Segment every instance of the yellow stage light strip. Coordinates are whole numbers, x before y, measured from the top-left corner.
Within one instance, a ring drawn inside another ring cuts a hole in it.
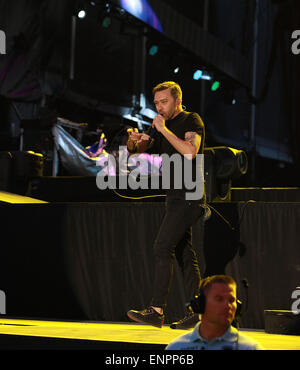
[[[33,198],[20,195],[3,191],[0,191],[0,201],[12,204],[29,204],[44,203],[48,203],[48,202],[41,200]]]

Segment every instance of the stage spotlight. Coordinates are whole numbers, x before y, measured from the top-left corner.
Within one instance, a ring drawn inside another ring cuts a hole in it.
[[[101,24],[103,28],[109,28],[111,24],[111,18],[107,16],[103,18],[102,23],[103,24]]]
[[[112,12],[112,5],[110,3],[106,3],[105,6],[105,11],[108,15],[109,14]]]
[[[207,199],[209,201],[231,201],[231,187],[232,181],[246,174],[248,169],[248,159],[246,154],[243,150],[239,150],[228,147],[213,147],[209,148],[205,148],[204,155],[205,153],[205,175]]]
[[[247,174],[248,166],[248,161],[246,153],[242,150],[239,150],[228,147],[216,147],[218,148],[213,148],[215,152],[216,160],[217,162],[216,175],[218,179],[236,179],[243,175]]]
[[[203,71],[202,70],[198,70],[194,73],[193,78],[195,80],[200,80],[203,74]]]
[[[208,80],[208,81],[212,79],[212,78],[211,74],[210,74],[206,72],[201,70],[198,70],[194,73],[193,78],[195,80],[200,80],[200,79],[204,80]]]
[[[174,70],[174,74],[178,74],[180,70],[180,67],[176,67]]]
[[[218,90],[220,86],[220,82],[219,81],[215,81],[212,83],[211,90],[212,91],[214,92]]]
[[[150,56],[154,56],[158,53],[159,49],[160,48],[156,45],[152,45],[149,50],[149,54]]]
[[[78,18],[82,19],[85,18],[86,14],[86,11],[82,9],[80,11],[79,9],[78,15],[77,13]]]
[[[111,26],[112,20],[111,15],[113,10],[111,4],[107,3],[103,4],[99,12],[98,17],[98,21],[102,28],[108,28]]]

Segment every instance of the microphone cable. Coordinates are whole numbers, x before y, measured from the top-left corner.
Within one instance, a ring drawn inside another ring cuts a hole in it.
[[[126,196],[119,193],[114,189],[112,189],[115,194],[120,197],[125,199],[138,200],[151,198],[160,197],[166,197],[166,195],[164,194],[152,195],[137,197]]]

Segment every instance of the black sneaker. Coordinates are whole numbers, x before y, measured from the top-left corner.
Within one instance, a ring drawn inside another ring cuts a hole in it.
[[[198,321],[200,320],[199,315],[199,314],[192,312],[190,312],[183,318],[177,322],[172,323],[170,326],[170,328],[175,329],[180,329],[185,330],[189,329],[194,328]]]
[[[161,315],[151,307],[141,311],[137,311],[131,310],[127,312],[128,317],[134,321],[141,323],[148,324],[156,327],[161,328],[164,322],[164,316],[162,313]]]

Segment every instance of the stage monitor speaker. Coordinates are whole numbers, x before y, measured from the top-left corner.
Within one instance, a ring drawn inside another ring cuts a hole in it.
[[[292,311],[284,310],[264,310],[265,328],[265,332],[273,334],[300,335],[300,314],[295,315]]]

